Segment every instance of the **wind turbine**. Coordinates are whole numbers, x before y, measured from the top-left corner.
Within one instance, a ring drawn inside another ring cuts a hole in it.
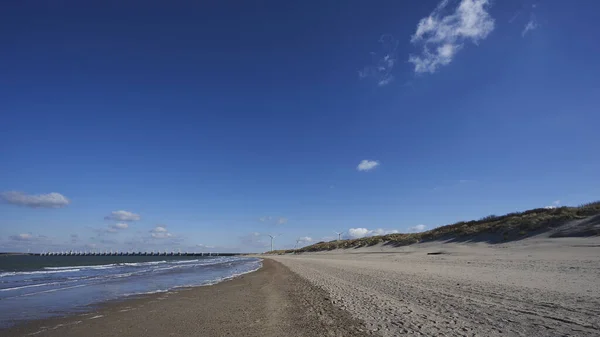
[[[273,249],[273,242],[274,238],[281,236],[282,234],[273,235],[269,234],[266,235],[269,236],[271,240],[271,250],[270,250],[272,253]]]
[[[299,244],[299,243],[303,241],[301,238],[299,238],[296,240],[296,244],[294,248],[294,249],[298,249],[297,248]]]
[[[334,234],[335,232],[338,236],[338,241],[342,240],[341,239],[341,235],[345,232],[338,232],[334,231]]]

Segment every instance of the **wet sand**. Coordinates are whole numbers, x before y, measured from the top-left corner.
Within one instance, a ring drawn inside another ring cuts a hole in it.
[[[362,322],[334,305],[325,291],[311,284],[276,261],[264,260],[262,269],[213,286],[197,287],[169,293],[152,294],[139,298],[105,304],[97,310],[86,314],[29,322],[0,332],[2,337],[23,336],[151,336],[273,336],[333,336],[346,337],[370,335]]]

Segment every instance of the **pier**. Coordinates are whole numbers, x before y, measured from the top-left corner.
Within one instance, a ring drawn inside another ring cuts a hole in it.
[[[242,255],[239,253],[225,253],[203,252],[166,252],[168,251],[160,252],[156,251],[144,252],[138,251],[140,252],[127,251],[129,252],[117,251],[105,251],[101,252],[93,251],[64,251],[62,252],[54,252],[34,253],[29,255],[44,256],[231,256]]]

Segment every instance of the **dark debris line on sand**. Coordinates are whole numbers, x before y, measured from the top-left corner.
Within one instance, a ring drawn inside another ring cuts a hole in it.
[[[364,323],[352,318],[348,312],[335,308],[324,291],[311,285],[308,281],[300,277],[278,262],[266,259],[260,270],[214,286],[200,287],[169,294],[156,294],[117,303],[108,304],[96,312],[84,315],[38,321],[19,326],[0,332],[3,337],[24,336],[39,332],[33,336],[55,336],[59,337],[80,336],[247,336],[273,337],[294,336],[311,337],[332,336],[347,337],[372,335],[365,330]]]

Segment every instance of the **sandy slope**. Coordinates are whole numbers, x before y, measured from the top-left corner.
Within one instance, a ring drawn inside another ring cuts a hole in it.
[[[369,328],[384,336],[410,335],[449,336],[600,336],[600,238],[582,239],[567,238],[563,239],[531,239],[505,245],[465,244],[447,244],[433,243],[397,248],[382,246],[297,256],[280,256],[275,258],[303,277],[327,291],[335,305],[347,309],[353,316],[366,322]],[[433,252],[444,252],[439,255],[427,255]]]

